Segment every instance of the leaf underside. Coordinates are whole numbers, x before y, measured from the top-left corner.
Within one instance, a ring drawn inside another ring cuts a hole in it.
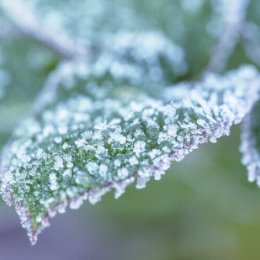
[[[31,242],[35,243],[41,230],[49,225],[48,218],[64,212],[68,204],[73,209],[77,208],[86,200],[94,204],[107,192],[114,189],[116,199],[120,196],[128,185],[136,181],[136,188],[143,188],[152,177],[158,181],[170,166],[172,161],[180,161],[200,144],[210,141],[215,143],[217,138],[228,134],[232,125],[240,122],[249,111],[258,97],[258,74],[252,67],[246,66],[222,76],[208,75],[201,82],[185,83],[164,87],[149,76],[141,86],[134,76],[123,73],[118,75],[111,69],[114,62],[100,70],[103,65],[100,60],[90,66],[80,62],[64,63],[51,76],[41,97],[35,107],[35,114],[25,120],[17,129],[10,143],[6,146],[1,159],[1,170],[2,176],[1,193],[9,205],[14,204],[19,215],[23,226],[27,229]]]

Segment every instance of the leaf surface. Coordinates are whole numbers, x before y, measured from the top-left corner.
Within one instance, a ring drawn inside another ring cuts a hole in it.
[[[119,74],[112,70],[114,59],[109,66],[104,66],[99,58],[95,64],[87,65],[81,62],[64,63],[51,75],[41,96],[35,104],[35,113],[21,124],[16,130],[14,136],[3,152],[1,160],[1,172],[2,176],[1,193],[9,205],[14,204],[23,225],[27,230],[32,243],[36,242],[37,236],[43,228],[49,225],[48,218],[55,216],[57,212],[64,213],[68,204],[73,209],[77,208],[86,200],[93,204],[101,199],[102,195],[111,190],[115,190],[115,197],[118,198],[125,190],[126,186],[134,182],[137,188],[144,188],[151,177],[158,181],[170,166],[172,161],[179,161],[201,144],[209,141],[214,142],[223,135],[228,135],[232,125],[239,123],[250,110],[258,97],[259,79],[257,71],[249,65],[221,76],[209,74],[201,82],[185,83],[164,87],[149,77],[144,77],[142,86],[133,76],[123,72]]]

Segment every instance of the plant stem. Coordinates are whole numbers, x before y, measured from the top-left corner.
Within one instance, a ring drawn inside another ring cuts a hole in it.
[[[217,11],[222,17],[223,23],[223,32],[219,35],[219,40],[213,51],[213,54],[207,67],[207,71],[220,72],[224,70],[228,62],[228,60],[232,53],[240,37],[244,26],[246,15],[247,8],[249,4],[250,0],[232,0],[228,1],[224,0],[221,0],[220,5]]]
[[[36,40],[51,49],[65,59],[78,57],[80,58],[84,57],[85,58],[90,55],[89,51],[87,47],[83,46],[74,40],[61,33],[58,33],[52,30],[52,28],[47,28],[45,24],[41,23],[39,19],[35,16],[29,4],[26,4],[26,1],[16,0],[2,0],[0,4],[3,8],[7,16],[9,16],[16,28],[24,34]]]

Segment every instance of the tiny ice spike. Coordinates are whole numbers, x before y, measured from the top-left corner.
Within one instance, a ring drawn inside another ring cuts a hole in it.
[[[119,78],[110,71],[105,70],[100,74],[95,71],[99,64],[89,66],[81,62],[63,63],[51,76],[41,97],[35,106],[36,113],[24,121],[17,129],[2,153],[1,164],[1,193],[8,204],[14,204],[23,225],[27,230],[32,243],[36,243],[37,237],[41,230],[49,225],[48,218],[64,212],[68,204],[73,209],[77,208],[86,200],[92,203],[98,202],[103,194],[115,188],[115,198],[120,196],[128,185],[136,181],[136,188],[143,188],[152,177],[158,181],[170,166],[172,161],[180,161],[200,144],[210,141],[215,142],[217,138],[228,134],[232,125],[240,122],[250,110],[258,98],[259,80],[258,72],[252,66],[246,66],[221,76],[209,74],[200,82],[184,83],[162,88],[160,84],[149,93],[132,82],[130,77]]]

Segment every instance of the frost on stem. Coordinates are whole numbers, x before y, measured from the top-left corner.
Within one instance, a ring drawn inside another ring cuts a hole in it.
[[[131,8],[131,4],[115,0],[111,1],[101,0],[68,0],[64,1],[42,0],[1,0],[0,5],[18,29],[30,37],[33,38],[47,46],[59,54],[64,58],[79,57],[92,58],[92,51],[89,45],[96,41],[103,41],[105,34],[112,34],[121,29],[133,28],[130,24],[134,23],[138,24],[138,19]],[[139,29],[139,26],[134,27]]]
[[[243,123],[242,128],[241,145],[240,149],[242,153],[242,160],[243,164],[247,167],[248,173],[248,179],[251,183],[255,181],[260,188],[260,122],[259,118],[260,106],[260,102],[258,101],[253,108],[249,115],[248,114]]]
[[[213,54],[208,65],[208,70],[211,71],[219,72],[223,70],[227,64],[228,60],[234,49],[239,39],[244,28],[245,21],[247,10],[250,0],[228,0],[230,1],[224,0],[211,0],[215,8],[216,17],[220,17],[222,26],[218,36],[219,37],[219,41],[214,49]]]
[[[93,204],[99,201],[104,193],[115,189],[115,197],[118,198],[129,184],[135,182],[137,188],[144,188],[147,182],[152,178],[158,181],[170,166],[172,161],[180,161],[200,144],[210,141],[215,143],[217,138],[228,134],[232,125],[240,122],[258,98],[258,88],[259,78],[254,68],[246,66],[222,76],[208,75],[202,82],[186,83],[164,88],[157,84],[157,91],[147,92],[128,75],[123,77],[108,69],[100,70],[100,63],[90,66],[80,63],[65,63],[52,76],[51,84],[55,85],[51,98],[45,100],[40,109],[17,128],[11,141],[4,149],[1,160],[1,193],[9,205],[14,204],[23,225],[27,230],[32,243],[36,243],[37,237],[41,230],[49,225],[48,218],[64,212],[68,205],[73,209],[77,208],[86,200]],[[154,81],[145,78],[148,84]]]
[[[260,64],[260,48],[259,44],[260,36],[260,29],[258,25],[257,27],[257,24],[250,22],[248,22],[245,26],[243,31],[244,47],[246,53],[250,60],[259,66]]]
[[[70,38],[62,31],[55,30],[53,27],[53,20],[48,23],[38,22],[43,20],[36,14],[35,5],[37,1],[11,0],[13,1],[5,0],[0,1],[0,5],[8,16],[11,18],[17,28],[21,30],[22,32],[44,44],[62,56],[67,58],[76,55],[85,56],[89,55],[87,49],[76,40],[73,40]],[[34,1],[34,5],[32,4]]]

